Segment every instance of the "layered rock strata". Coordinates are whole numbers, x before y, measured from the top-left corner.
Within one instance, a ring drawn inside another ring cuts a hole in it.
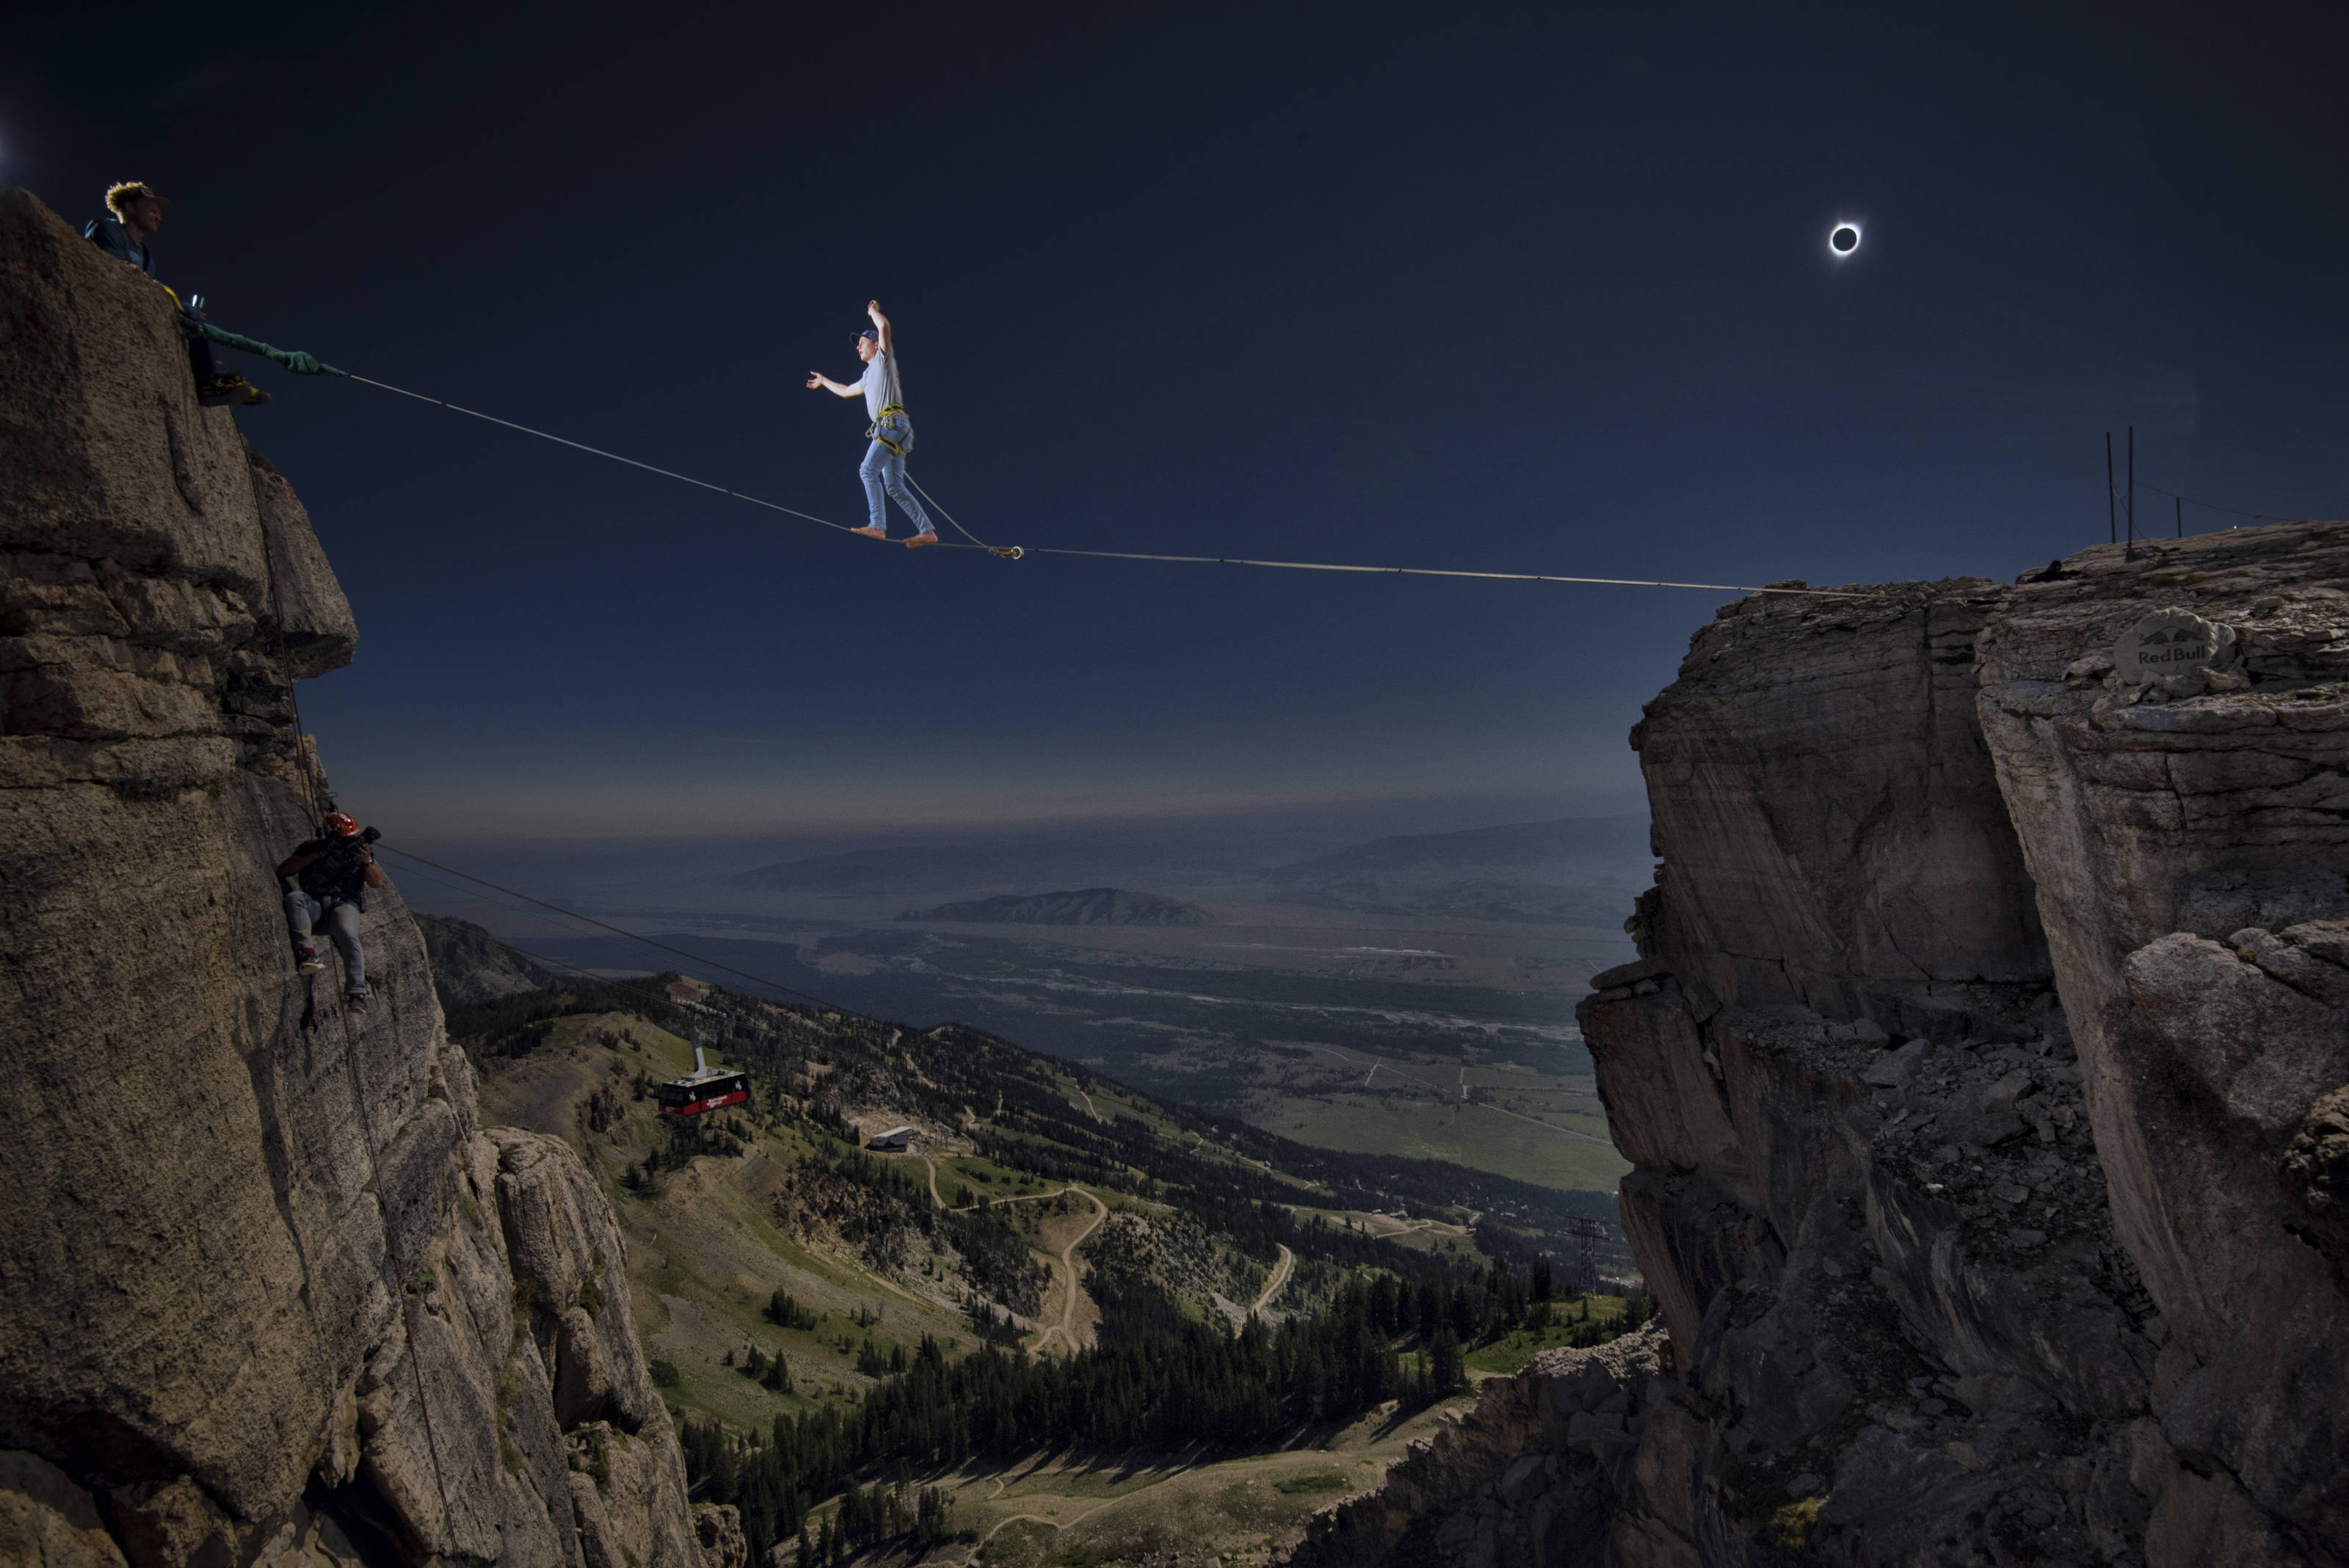
[[[357,643],[352,616],[291,486],[245,445],[229,411],[197,408],[171,302],[157,286],[97,251],[27,194],[0,190],[0,985],[16,1114],[0,1165],[0,1560],[130,1564],[490,1561],[517,1564],[698,1564],[678,1449],[631,1326],[618,1229],[595,1179],[562,1142],[479,1126],[469,1064],[445,1036],[422,942],[394,888],[370,895],[364,931],[375,1005],[347,1019],[333,978],[295,971],[272,867],[309,831],[320,777],[293,740],[291,682],[347,662]]]
[[[1621,1188],[1623,1223],[1670,1332],[1665,1367],[1625,1397],[1639,1414],[1636,1453],[1591,1509],[1587,1475],[1571,1483],[1585,1538],[1531,1531],[1546,1490],[1487,1501],[1482,1524],[1443,1501],[1377,1538],[1419,1545],[1347,1555],[1308,1544],[1299,1562],[1528,1563],[1746,1563],[1798,1554],[1853,1563],[2342,1563],[2349,1535],[2349,524],[2292,524],[2084,555],[2011,587],[1976,579],[1858,590],[1851,599],[1761,595],[1723,607],[1636,731],[1662,864],[1631,923],[1641,960],[1602,976],[1580,1012],[1618,1144],[1636,1168]],[[2216,662],[2124,681],[2112,662],[2132,628],[2164,608],[2200,617]],[[1488,1393],[1478,1420],[1495,1423],[1530,1396],[1512,1384]]]

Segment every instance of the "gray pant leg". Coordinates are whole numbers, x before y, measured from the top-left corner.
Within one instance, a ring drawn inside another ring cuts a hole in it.
[[[330,935],[342,958],[345,970],[345,989],[348,995],[366,995],[367,991],[360,937],[362,922],[361,911],[354,905],[337,900],[329,905],[326,917]]]
[[[312,948],[314,923],[323,912],[316,901],[298,888],[288,889],[285,895],[285,904],[289,931],[295,947]]]
[[[882,479],[886,492],[911,521],[917,534],[935,532],[925,510],[905,483],[906,461],[902,455],[891,454],[891,461],[883,467]]]

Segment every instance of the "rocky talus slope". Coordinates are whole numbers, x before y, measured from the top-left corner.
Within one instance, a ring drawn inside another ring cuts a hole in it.
[[[1583,1367],[1543,1365],[1492,1386],[1464,1432],[1402,1466],[1387,1490],[1330,1510],[1294,1557],[1299,1563],[1959,1563],[2343,1564],[2349,1545],[2349,525],[2306,523],[2085,554],[2010,587],[1981,579],[1895,586],[1857,599],[1747,598],[1722,610],[1636,731],[1662,864],[1632,923],[1642,959],[1600,977],[1581,1014],[1628,1176],[1622,1219],[1669,1331],[1656,1369],[1613,1368],[1612,1428],[1580,1404]],[[2167,607],[2193,612],[2217,659],[2132,683],[2115,670],[2133,628]]]
[[[376,1005],[346,1025],[334,977],[295,973],[272,867],[310,828],[291,722],[291,681],[347,663],[357,642],[351,614],[292,488],[247,448],[229,410],[198,409],[171,305],[160,289],[98,252],[25,192],[0,192],[0,999],[14,1113],[0,1172],[0,1562],[67,1565],[440,1563],[700,1568],[678,1448],[632,1328],[619,1233],[599,1187],[562,1142],[478,1125],[471,1073],[447,1040],[419,933],[393,888],[371,896],[364,931]]]

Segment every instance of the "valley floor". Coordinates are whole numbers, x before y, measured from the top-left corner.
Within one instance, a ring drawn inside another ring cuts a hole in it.
[[[1281,1245],[1270,1264],[1243,1256],[1168,1208],[1120,1188],[1019,1170],[978,1153],[982,1128],[928,1127],[918,1153],[868,1157],[848,1151],[898,1119],[891,1108],[863,1115],[851,1142],[790,1117],[719,1116],[668,1165],[660,1152],[675,1143],[646,1091],[691,1064],[688,1044],[631,1011],[570,1012],[533,1025],[516,1054],[482,1056],[484,1117],[564,1137],[605,1183],[626,1237],[632,1307],[664,1397],[675,1411],[750,1437],[785,1418],[834,1409],[853,1423],[863,1402],[928,1338],[954,1360],[983,1344],[969,1313],[972,1261],[946,1245],[944,1230],[905,1229],[877,1243],[851,1202],[885,1187],[902,1205],[1003,1220],[1000,1235],[1024,1264],[993,1263],[994,1297],[1027,1291],[1010,1328],[1030,1355],[1070,1356],[1092,1344],[1102,1309],[1087,1286],[1094,1248],[1146,1246],[1152,1271],[1185,1311],[1211,1323],[1314,1311],[1347,1274]],[[950,1490],[957,1540],[933,1548],[917,1561],[1010,1565],[1261,1562],[1297,1537],[1318,1507],[1373,1484],[1406,1445],[1464,1402],[1464,1395],[1398,1417],[1392,1403],[1358,1420],[1314,1428],[1278,1450],[1206,1459],[1175,1450],[1095,1464],[1065,1453],[912,1480]],[[1176,1120],[1169,1107],[1101,1079],[1070,1080],[1061,1065],[1032,1057],[1034,1080],[1062,1100],[1071,1127],[1116,1127],[1297,1192],[1297,1220],[1422,1251],[1439,1248],[1469,1270],[1485,1267],[1467,1226],[1451,1220],[1320,1207],[1307,1186]],[[1568,1331],[1567,1323],[1472,1348],[1470,1376],[1511,1369]],[[881,1054],[900,1053],[905,1034],[881,1027]],[[1454,1105],[1450,1112],[1506,1120],[1491,1107]],[[874,1547],[855,1561],[913,1562]],[[844,1158],[866,1173],[853,1181],[834,1170]]]

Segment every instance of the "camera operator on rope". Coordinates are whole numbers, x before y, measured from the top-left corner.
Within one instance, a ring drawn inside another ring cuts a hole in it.
[[[325,818],[326,836],[301,843],[276,869],[283,884],[288,925],[300,973],[315,973],[326,968],[312,938],[316,927],[323,920],[345,964],[347,1010],[354,1013],[365,1012],[367,994],[360,936],[366,888],[384,887],[385,874],[376,863],[372,846],[380,835],[373,826],[363,830],[353,817],[336,811]]]

